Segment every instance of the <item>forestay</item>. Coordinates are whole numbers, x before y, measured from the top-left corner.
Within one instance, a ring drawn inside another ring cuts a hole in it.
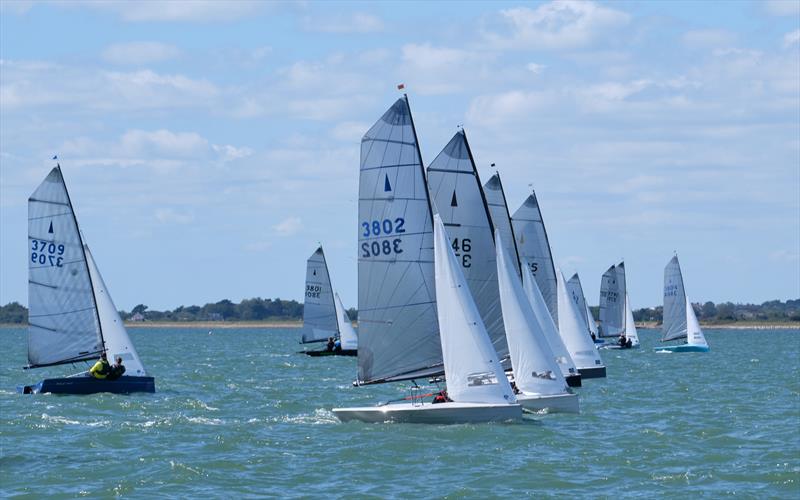
[[[28,360],[31,367],[53,365],[96,358],[103,349],[103,337],[81,237],[71,203],[60,168],[55,167],[29,198],[28,209],[29,320],[28,341]]]
[[[554,323],[559,324],[557,280],[550,247],[540,208],[535,193],[532,193],[515,213],[512,218],[513,229],[516,237],[520,261],[528,264],[541,292]]]
[[[122,358],[126,376],[136,376],[143,377],[147,375],[145,369],[127,332],[91,253],[89,249],[85,244],[84,249],[96,300],[99,317],[109,361],[113,363],[118,357]]]
[[[516,403],[515,398],[498,357],[493,347],[455,255],[452,249],[441,218],[435,215],[435,284],[444,368],[446,374],[448,395],[454,402],[475,403]]]
[[[456,133],[427,169],[431,199],[446,228],[451,241],[451,246],[477,306],[496,352],[502,359],[509,354],[505,334],[497,282],[497,268],[492,224],[478,175],[465,133],[461,130]]]
[[[515,381],[518,389],[527,394],[562,394],[567,392],[566,381],[544,336],[544,332],[532,309],[514,269],[517,265],[517,261],[509,255],[503,244],[500,232],[497,229],[495,233],[499,287],[503,316]]]
[[[329,273],[323,249],[321,246],[308,258],[307,263],[303,318],[302,343],[319,342],[340,335],[337,321],[332,289]]]
[[[432,219],[427,186],[410,109],[406,98],[399,98],[362,138],[359,189],[358,276],[359,341],[358,358],[360,384],[408,379],[442,373],[442,355],[438,329],[435,296]]]
[[[523,286],[536,318],[540,325],[557,363],[565,377],[577,374],[577,368],[548,310],[535,279],[532,274],[529,266],[523,264],[522,268],[523,278]]]
[[[619,267],[612,265],[603,275],[601,281],[599,316],[599,333],[601,337],[618,337],[624,330],[624,267],[619,272]]]
[[[579,311],[575,303],[568,294],[566,287],[566,281],[559,271],[557,277],[557,284],[559,315],[559,331],[572,358],[579,370],[590,368],[598,368],[603,366],[599,353],[585,327],[583,317],[583,311]]]
[[[511,224],[511,217],[508,208],[501,179],[499,173],[495,173],[486,183],[483,188],[489,209],[492,223],[495,230],[499,230],[506,250],[514,259],[514,269],[517,276],[521,278],[521,264],[514,231]]]
[[[665,268],[664,275],[664,295],[663,312],[662,341],[666,341],[683,338],[687,336],[687,303],[681,271],[677,256],[674,256],[669,262]]]
[[[335,299],[336,313],[340,335],[341,348],[344,350],[358,350],[358,340],[357,335],[353,327],[350,319],[337,292],[334,296]]]
[[[578,273],[576,273],[566,282],[567,290],[570,297],[578,308],[578,311],[588,311],[588,309]],[[585,330],[591,334],[590,319],[588,315],[581,315],[584,320]]]

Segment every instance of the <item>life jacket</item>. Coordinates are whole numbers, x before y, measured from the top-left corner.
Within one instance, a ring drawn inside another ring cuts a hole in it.
[[[111,371],[111,367],[107,360],[99,359],[95,364],[90,370],[90,374],[95,378],[100,379],[105,379]]]

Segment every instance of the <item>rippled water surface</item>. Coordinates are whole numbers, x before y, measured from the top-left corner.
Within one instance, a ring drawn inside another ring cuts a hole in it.
[[[131,329],[131,335],[148,370],[156,377],[157,394],[69,396],[15,394],[14,386],[68,373],[64,367],[23,372],[26,352],[24,329],[3,329],[0,372],[0,496],[7,497],[233,497],[522,497],[693,497],[800,498],[800,331],[776,330],[705,331],[712,350],[705,354],[659,354],[652,351],[658,332],[641,330],[642,350],[602,352],[609,378],[586,381],[580,390],[581,415],[537,415],[519,424],[430,426],[426,425],[338,423],[329,409],[337,406],[364,405],[409,394],[405,383],[353,388],[356,358],[312,358],[296,353],[299,330],[265,329]]]

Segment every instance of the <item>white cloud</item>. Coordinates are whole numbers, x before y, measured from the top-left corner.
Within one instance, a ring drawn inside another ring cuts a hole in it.
[[[215,0],[158,0],[136,1],[101,0],[87,0],[68,2],[55,2],[56,5],[75,6],[105,10],[116,13],[125,21],[134,22],[208,22],[231,21],[252,15],[266,7],[270,3],[254,0],[228,0],[223,2]]]
[[[290,236],[299,232],[303,227],[301,219],[298,217],[289,217],[272,227],[279,235],[284,236]]]
[[[774,15],[783,16],[788,16],[800,14],[800,3],[796,0],[766,0],[763,4],[766,8],[767,12]]]
[[[788,263],[797,262],[800,258],[800,254],[796,251],[791,251],[784,249],[772,251],[769,255],[770,260],[783,263]]]
[[[191,132],[187,133],[177,133],[162,129],[156,131],[132,130],[126,132],[122,137],[120,142],[121,152],[129,156],[156,156],[179,157],[194,157],[199,156],[208,151],[208,141],[196,133]]]
[[[337,15],[326,17],[305,18],[303,25],[309,31],[344,34],[349,33],[371,33],[383,31],[384,27],[384,23],[379,17],[369,14],[356,12],[348,15]]]
[[[783,42],[783,47],[788,48],[796,44],[800,43],[800,28],[784,35]]]
[[[500,11],[504,26],[496,31],[484,33],[485,39],[498,48],[514,48],[525,49],[534,48],[557,49],[580,47],[589,44],[602,32],[628,24],[631,18],[630,14],[588,1],[565,0],[546,3],[534,9],[519,7]],[[505,35],[508,30],[511,35]]]
[[[219,145],[213,144],[212,149],[219,154],[221,160],[225,162],[245,158],[253,154],[253,149],[245,147],[239,148],[229,145]]]
[[[155,211],[155,217],[161,224],[188,224],[194,221],[194,216],[190,213],[177,211],[171,208],[160,208]]]
[[[468,122],[480,123],[488,125],[506,123],[520,119],[526,119],[533,113],[546,107],[552,100],[550,95],[542,92],[530,92],[519,90],[514,90],[502,93],[478,96],[472,100],[466,115]]]
[[[459,92],[487,74],[487,66],[493,58],[492,54],[477,51],[435,46],[428,43],[418,44],[413,43],[402,46],[402,57],[403,63],[400,70],[405,82],[411,85],[414,91],[424,95],[438,95]]]
[[[136,42],[120,43],[111,45],[104,50],[102,54],[103,58],[107,61],[115,64],[126,65],[141,65],[163,61],[175,58],[180,55],[180,51],[177,47],[159,42],[145,41]]]
[[[363,122],[346,121],[346,122],[337,123],[331,131],[331,136],[337,140],[354,144],[358,144],[361,138],[369,128],[370,124]]]
[[[531,73],[535,74],[539,74],[543,71],[546,66],[544,65],[539,64],[531,62],[526,65],[526,67]]]

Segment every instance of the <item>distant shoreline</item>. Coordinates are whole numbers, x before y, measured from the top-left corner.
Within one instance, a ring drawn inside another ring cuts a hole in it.
[[[132,329],[180,328],[227,329],[238,328],[242,329],[255,328],[262,329],[289,328],[293,329],[302,328],[303,324],[301,320],[285,320],[281,321],[157,321],[125,322],[126,327]],[[800,322],[775,323],[765,322],[738,322],[722,324],[709,324],[701,323],[702,327],[708,329],[754,329],[763,330],[786,329],[800,329]],[[658,329],[661,325],[655,322],[636,322],[636,328]],[[17,328],[26,328],[28,324],[0,323],[0,329]],[[357,328],[357,322],[352,322],[353,326]]]

